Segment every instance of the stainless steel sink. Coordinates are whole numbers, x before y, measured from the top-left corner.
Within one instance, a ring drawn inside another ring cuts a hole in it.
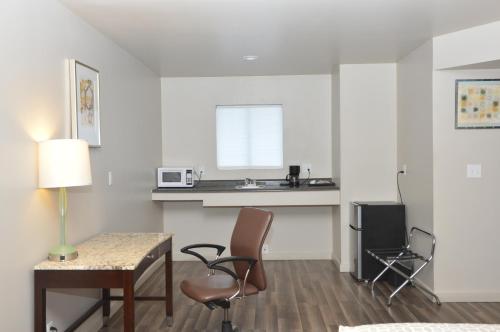
[[[262,189],[266,187],[265,185],[256,183],[250,183],[252,184],[247,184],[239,185],[235,186],[235,189],[242,190],[251,190]]]

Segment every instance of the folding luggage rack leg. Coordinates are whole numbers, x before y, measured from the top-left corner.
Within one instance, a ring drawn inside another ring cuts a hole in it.
[[[409,237],[409,242],[407,246],[401,249],[367,249],[366,252],[378,261],[382,263],[385,267],[373,280],[371,283],[371,289],[373,293],[375,282],[379,280],[389,269],[406,279],[403,283],[392,292],[388,299],[387,304],[389,307],[392,303],[392,298],[409,282],[422,292],[432,297],[435,303],[439,305],[441,303],[437,295],[426,288],[418,284],[414,278],[425,266],[429,264],[433,257],[435,248],[436,240],[434,235],[419,228],[413,227],[410,232]],[[432,246],[428,257],[424,257],[410,250],[415,230],[429,237],[432,241]],[[423,263],[412,273],[408,274],[403,272],[394,266],[395,263],[405,262],[403,261],[410,262],[418,261]]]

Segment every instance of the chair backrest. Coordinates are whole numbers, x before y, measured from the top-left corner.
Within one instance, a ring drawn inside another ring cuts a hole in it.
[[[238,218],[231,237],[230,251],[232,256],[248,256],[257,260],[257,261],[247,279],[247,282],[251,283],[260,290],[266,289],[266,278],[261,255],[263,245],[273,219],[273,213],[255,208],[241,208]],[[248,266],[247,262],[234,262],[235,271],[240,279],[244,279]]]

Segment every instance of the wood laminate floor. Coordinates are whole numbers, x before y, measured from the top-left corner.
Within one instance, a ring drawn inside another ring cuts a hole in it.
[[[404,322],[490,323],[500,323],[500,303],[444,303],[440,306],[434,304],[414,288],[407,287],[394,299],[391,307],[386,307],[385,301],[392,288],[384,282],[378,283],[374,297],[367,285],[355,282],[348,273],[340,273],[338,269],[331,261],[265,261],[268,284],[267,291],[235,302],[231,309],[231,319],[242,331],[277,332],[310,331],[337,331],[339,325],[355,325],[377,323]],[[195,276],[203,276],[206,272],[204,265],[198,262],[174,262],[174,325],[168,328],[164,315],[164,305],[160,302],[136,302],[136,331],[219,331],[223,313],[221,309],[212,311],[184,296],[179,289],[180,280]],[[160,268],[153,275],[136,293],[144,295],[153,295],[164,294],[164,269]],[[108,322],[108,327],[101,329],[102,332],[122,331],[122,313],[120,309]]]

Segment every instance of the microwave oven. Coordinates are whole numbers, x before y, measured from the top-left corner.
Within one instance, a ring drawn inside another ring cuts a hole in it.
[[[185,167],[164,167],[162,168],[158,168],[157,174],[157,178],[158,188],[184,187],[194,187],[194,169]]]

